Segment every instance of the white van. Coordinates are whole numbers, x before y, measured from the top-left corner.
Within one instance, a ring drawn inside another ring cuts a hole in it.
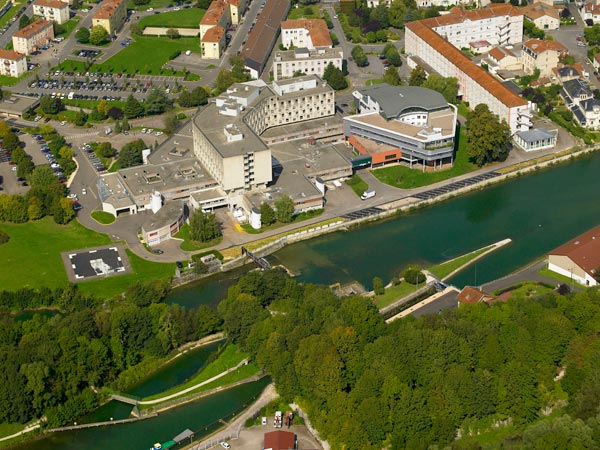
[[[361,196],[361,200],[364,200],[375,197],[376,193],[375,190],[370,189],[363,192],[363,193]]]
[[[71,93],[70,91],[67,97],[70,100],[74,98],[75,92],[72,91]]]

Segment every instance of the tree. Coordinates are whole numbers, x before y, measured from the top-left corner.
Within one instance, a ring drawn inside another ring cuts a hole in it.
[[[365,67],[369,64],[368,59],[363,49],[360,45],[355,45],[357,46],[354,46],[351,52],[352,57],[357,65],[357,66],[361,67]]]
[[[62,110],[62,101],[58,98],[53,98],[48,95],[43,95],[40,100],[40,108],[44,114],[48,114],[53,115],[57,113]]]
[[[144,29],[140,24],[138,20],[137,22],[135,22],[131,25],[130,30],[133,35],[142,35],[144,30]]]
[[[427,79],[427,74],[423,68],[419,65],[417,65],[411,72],[408,84],[411,86],[422,86],[425,82]]]
[[[510,129],[505,120],[500,121],[497,115],[491,112],[486,104],[479,104],[467,115],[467,148],[470,159],[476,164],[480,166],[493,161],[502,161],[506,159],[510,150]]]
[[[25,14],[24,14],[20,17],[19,22],[19,29],[22,29],[26,27],[30,22],[30,18]]]
[[[125,131],[126,131],[130,130],[130,126],[128,121],[127,118],[124,118],[122,122],[122,130]]]
[[[174,28],[169,28],[166,32],[167,37],[168,37],[171,39],[178,39],[180,36],[180,34],[178,30]]]
[[[373,280],[373,290],[376,295],[383,295],[385,291],[383,280],[379,277],[374,277]]]
[[[456,103],[458,92],[458,80],[453,77],[444,78],[436,73],[432,73],[423,84],[422,87],[434,90],[442,94],[448,103]]]
[[[83,27],[78,29],[75,35],[77,42],[84,44],[89,43],[90,39],[90,31],[86,28]]]
[[[383,78],[383,81],[391,85],[397,86],[401,84],[401,80],[397,68],[393,66],[390,66],[385,70]]]
[[[172,102],[164,90],[156,87],[151,89],[148,93],[144,103],[146,112],[148,114],[160,114],[164,112],[172,107]]]
[[[419,284],[425,282],[426,278],[422,271],[420,266],[414,265],[409,265],[401,274],[405,281],[411,284]]]
[[[272,224],[275,220],[275,213],[273,209],[267,202],[263,202],[260,206],[261,221],[263,225],[267,226]]]
[[[110,118],[114,120],[118,120],[123,119],[124,115],[123,111],[121,108],[115,107],[110,107],[107,112],[107,116]]]
[[[21,162],[17,167],[17,176],[21,178],[25,178],[29,176],[32,172],[35,167],[34,163],[28,158],[27,158]]]
[[[390,26],[388,6],[382,2],[377,7],[373,9],[370,15],[370,19],[378,22],[378,29],[386,29]]]
[[[41,166],[37,166],[32,172],[28,179],[30,184],[32,188],[46,188],[57,182],[57,180],[51,168],[45,164]]]
[[[99,144],[98,144],[95,151],[98,155],[104,158],[109,158],[115,155],[115,150],[109,142],[103,142]]]
[[[211,213],[206,213],[201,210],[196,210],[190,216],[189,221],[190,239],[201,242],[206,242],[221,236],[221,231],[218,223],[215,214]]]
[[[339,90],[347,88],[348,83],[341,70],[336,67],[330,62],[326,68],[323,75],[323,79],[335,90]]]
[[[20,145],[20,141],[17,135],[17,134],[12,131],[10,131],[5,135],[3,137],[2,144],[2,148],[8,151],[12,151],[16,149]],[[17,160],[15,162],[18,164]]]
[[[144,107],[131,93],[127,98],[123,111],[124,114],[127,119],[141,117],[144,113]]]
[[[73,208],[73,200],[64,197],[60,198],[56,197],[53,202],[50,213],[53,215],[54,221],[58,224],[65,224],[69,222],[75,215]]]
[[[53,31],[55,36],[57,36],[63,34],[65,31],[65,29],[62,24],[57,23],[59,22],[54,21],[53,24]]]
[[[215,88],[218,92],[222,92],[226,90],[230,86],[235,82],[230,71],[223,69],[221,69],[218,74],[215,81]]]
[[[231,75],[234,82],[244,82],[250,80],[250,75],[246,72],[244,60],[239,56],[234,56],[230,58],[231,71]]]
[[[281,197],[275,201],[275,212],[277,220],[282,223],[289,223],[292,221],[295,210],[295,205],[293,201],[289,196],[286,195]]]
[[[168,113],[164,118],[164,129],[166,133],[170,135],[174,133],[179,127],[180,122],[176,115],[172,113]]]
[[[396,67],[400,67],[402,64],[402,60],[400,56],[396,47],[391,43],[389,43],[384,46],[383,53],[390,64]]]
[[[101,25],[96,25],[91,28],[89,39],[89,43],[93,45],[100,45],[106,42],[109,38],[109,34],[107,30]]]
[[[198,0],[196,6],[196,7],[207,10],[211,3],[211,0]]]
[[[147,147],[143,140],[139,139],[128,143],[120,150],[118,158],[118,163],[121,168],[136,166],[142,164],[143,160],[142,155],[142,150],[146,149]]]
[[[77,126],[83,126],[87,122],[88,116],[81,108],[76,114],[74,118],[74,124]]]

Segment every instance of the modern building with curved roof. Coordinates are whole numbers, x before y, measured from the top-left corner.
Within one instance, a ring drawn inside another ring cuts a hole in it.
[[[457,108],[447,102],[441,94],[433,90],[412,86],[394,86],[384,83],[354,92],[355,106],[359,114],[352,116],[344,117],[344,133],[349,143],[353,146],[358,158],[373,166],[404,160],[411,164],[418,163],[435,167],[453,162],[457,115]]]

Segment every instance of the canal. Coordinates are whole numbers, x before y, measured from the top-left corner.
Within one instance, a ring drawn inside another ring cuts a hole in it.
[[[108,449],[123,450],[147,450],[156,442],[166,442],[187,428],[195,432],[197,437],[206,435],[222,426],[218,419],[229,420],[257,397],[271,380],[267,377],[258,381],[240,386],[161,413],[158,417],[121,425],[84,429],[59,433],[48,434],[37,440],[33,440],[14,447],[19,450],[104,450]]]

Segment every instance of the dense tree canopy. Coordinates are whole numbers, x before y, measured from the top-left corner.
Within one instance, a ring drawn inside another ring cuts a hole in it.
[[[206,242],[215,238],[221,236],[221,229],[214,213],[206,213],[201,210],[196,210],[190,215],[189,222],[190,238],[197,241]]]
[[[123,147],[119,152],[118,158],[118,162],[121,168],[129,167],[138,165],[142,164],[143,160],[142,155],[142,150],[146,149],[147,147],[144,141],[140,139],[136,140],[128,143],[123,146]]]
[[[524,426],[537,420],[544,408],[561,408],[566,394],[572,400],[566,410],[571,416],[545,420],[525,429],[524,435],[508,437],[512,445],[516,439],[529,445],[509,448],[598,448],[599,424],[596,417],[599,405],[600,341],[596,325],[600,315],[600,292],[593,290],[567,298],[554,294],[540,298],[503,303],[464,305],[457,309],[418,319],[399,320],[387,326],[371,300],[355,296],[341,299],[324,287],[297,284],[280,271],[252,273],[240,280],[219,307],[227,333],[272,374],[279,393],[288,399],[300,399],[313,423],[334,449],[380,449],[384,447],[413,449],[442,448],[451,444],[459,448],[480,448],[469,439],[454,441],[458,429],[464,436],[506,420]],[[567,367],[563,381],[554,381],[559,367]]]
[[[472,161],[476,164],[480,166],[493,161],[504,161],[508,155],[510,148],[510,130],[505,120],[500,121],[497,115],[491,112],[486,104],[478,104],[469,114],[467,118],[467,150]]]

